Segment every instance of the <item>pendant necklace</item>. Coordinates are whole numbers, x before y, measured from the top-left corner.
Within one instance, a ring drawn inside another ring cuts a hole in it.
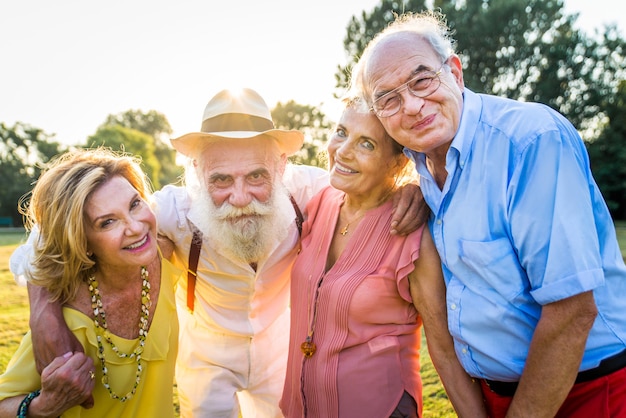
[[[356,218],[347,223],[340,231],[339,233],[343,236],[345,236],[348,232],[349,225],[356,221],[362,218],[367,212],[364,212],[364,213],[360,215]]]
[[[313,310],[313,314],[312,319],[310,322],[310,328],[304,342],[300,346],[301,350],[306,358],[310,358],[315,353],[317,348],[315,343],[312,341],[315,328],[315,324],[317,313],[317,307],[319,294],[319,290],[323,281],[324,275],[322,275],[317,283],[317,285],[314,293]],[[307,318],[311,318],[311,304],[308,304],[308,309]],[[309,276],[309,288],[310,284],[311,276]]]
[[[339,232],[340,235],[344,236],[348,234],[350,225],[359,220],[367,213],[369,209],[365,210],[362,214],[358,216],[346,223],[346,224]],[[338,219],[338,221],[341,216],[341,210],[343,207],[345,203],[346,195],[344,195],[343,200],[340,206],[340,209]]]
[[[320,288],[325,275],[324,271],[316,283],[315,291],[313,293],[313,300],[309,302],[308,297],[311,292],[311,287],[312,275],[309,275],[307,285],[307,321],[309,325],[309,330],[304,342],[301,343],[300,348],[306,359],[309,358],[315,354],[317,347],[313,341],[313,337],[317,314],[317,310]],[[314,260],[319,262],[321,250],[326,234],[329,229],[330,217],[328,217],[319,244],[317,254]],[[311,315],[311,310],[313,311]]]
[[[97,281],[93,275],[88,280],[88,287],[91,297],[91,305],[94,315],[94,321],[98,351],[97,355],[101,363],[102,377],[101,381],[103,385],[109,393],[111,398],[124,402],[133,397],[141,380],[141,373],[143,368],[141,362],[141,356],[143,352],[148,332],[149,309],[151,305],[150,296],[150,286],[147,269],[143,265],[141,268],[142,288],[141,293],[141,309],[139,325],[139,329],[138,344],[132,352],[128,353],[121,352],[112,340],[110,331],[108,329],[105,313]],[[112,351],[120,358],[127,358],[134,359],[137,363],[137,369],[135,375],[135,380],[132,389],[122,397],[111,389],[108,372],[105,359],[103,341],[110,345]]]

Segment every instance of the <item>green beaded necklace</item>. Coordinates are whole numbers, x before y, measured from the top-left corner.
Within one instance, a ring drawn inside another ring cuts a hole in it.
[[[141,364],[141,358],[148,332],[149,309],[151,304],[149,290],[150,292],[150,286],[147,269],[143,266],[141,268],[142,287],[141,296],[141,314],[139,324],[139,330],[138,343],[135,349],[130,353],[121,352],[111,339],[111,335],[108,330],[105,313],[98,287],[98,283],[93,275],[88,279],[88,286],[91,297],[91,304],[94,314],[94,320],[98,349],[98,358],[100,359],[102,370],[102,384],[108,391],[112,399],[116,399],[123,403],[133,397],[140,382],[143,368]],[[132,389],[125,396],[120,396],[111,389],[109,379],[104,353],[103,340],[110,345],[113,352],[120,358],[125,358],[136,359],[137,365],[136,378]]]

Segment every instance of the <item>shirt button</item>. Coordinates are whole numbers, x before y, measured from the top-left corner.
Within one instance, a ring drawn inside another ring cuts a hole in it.
[[[463,354],[467,354],[468,350],[465,348],[463,348],[462,351]]]
[[[456,310],[457,306],[455,303],[452,303],[450,306],[451,310]]]
[[[442,221],[441,219],[437,219],[436,223],[437,225],[441,225]]]

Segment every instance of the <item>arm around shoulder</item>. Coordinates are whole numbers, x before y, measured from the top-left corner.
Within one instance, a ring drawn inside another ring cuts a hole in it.
[[[83,347],[68,327],[63,316],[62,307],[59,302],[51,302],[49,299],[49,292],[44,288],[29,283],[27,286],[30,306],[30,318],[29,322],[33,344],[33,349],[37,366],[37,370],[41,373],[46,366],[56,358],[68,352],[80,352],[84,351]]]
[[[453,341],[447,327],[446,290],[439,257],[428,228],[423,229],[419,258],[415,261],[415,269],[409,276],[410,289],[413,302],[422,319],[427,343],[430,356],[454,408],[459,417],[486,417],[480,385],[467,374],[456,356]]]

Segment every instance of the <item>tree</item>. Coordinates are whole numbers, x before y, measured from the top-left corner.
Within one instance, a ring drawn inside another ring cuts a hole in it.
[[[350,20],[346,29],[346,35],[344,39],[344,46],[348,62],[345,66],[337,65],[337,71],[335,75],[337,92],[334,96],[341,97],[349,84],[350,73],[352,68],[361,55],[367,44],[374,36],[388,25],[394,18],[395,14],[410,11],[416,12],[428,10],[424,0],[382,0],[380,4],[369,13],[363,10],[359,16],[353,16]]]
[[[113,115],[109,115],[100,127],[113,126],[120,126],[142,132],[150,136],[154,145],[154,156],[160,165],[160,170],[158,170],[155,186],[158,184],[163,185],[177,182],[183,172],[183,168],[176,164],[176,152],[169,144],[169,138],[172,133],[172,130],[168,120],[164,115],[154,110],[143,112],[139,110],[129,110],[125,112]]]
[[[626,81],[622,81],[617,95],[606,103],[605,110],[606,117],[605,126],[598,138],[587,144],[592,169],[594,176],[611,212],[613,219],[626,219],[626,127],[623,122],[624,114],[626,114]]]
[[[118,125],[102,125],[95,133],[87,139],[87,148],[105,147],[135,155],[142,157],[142,167],[151,181],[155,191],[161,187],[159,176],[161,165],[155,154],[155,144],[153,138],[149,135],[135,129],[128,128]]]
[[[290,158],[290,162],[311,165],[326,168],[327,162],[325,154],[325,145],[331,124],[321,110],[313,106],[297,104],[293,100],[283,104],[280,101],[272,111],[273,120],[277,129],[293,129],[303,131],[305,138],[303,148],[296,154]]]
[[[33,183],[38,179],[44,165],[53,157],[65,151],[65,147],[53,140],[54,135],[47,134],[42,130],[17,121],[12,127],[0,122],[0,185],[0,216],[10,216],[13,220],[13,225],[21,225],[21,217],[17,209],[18,203],[23,196],[30,192]]]

